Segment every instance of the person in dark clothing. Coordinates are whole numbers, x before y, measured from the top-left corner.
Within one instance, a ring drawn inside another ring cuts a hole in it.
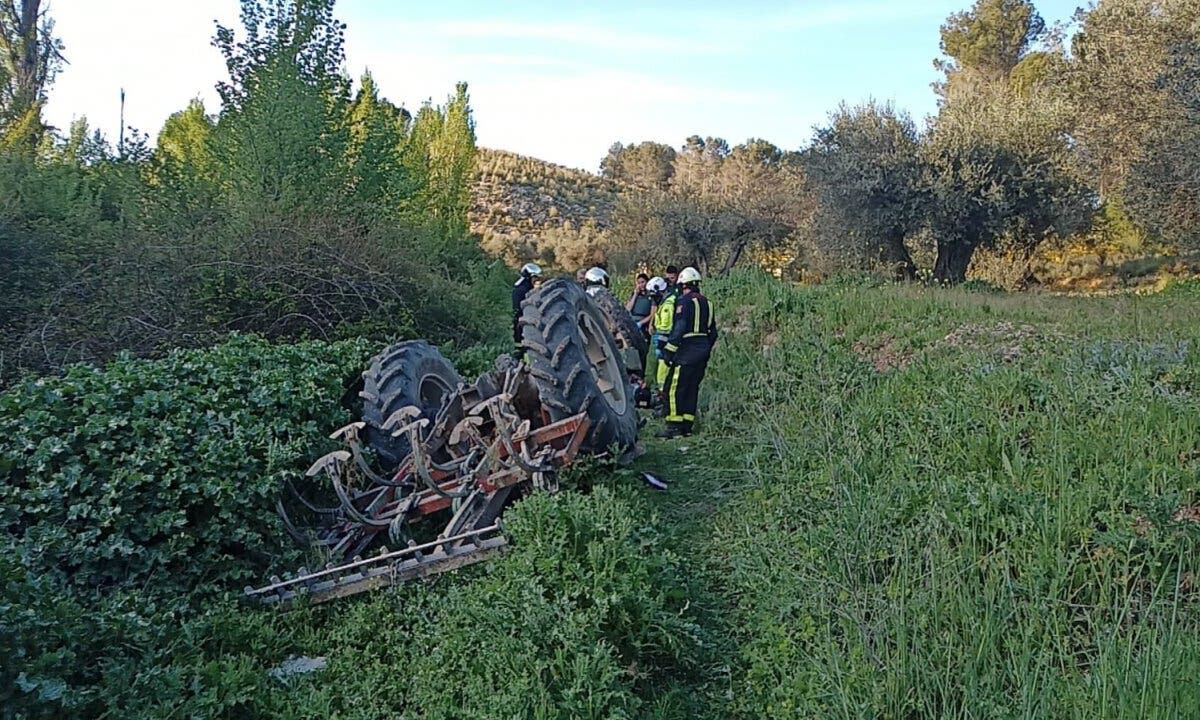
[[[515,284],[512,292],[513,314],[513,335],[515,347],[515,356],[519,359],[523,357],[524,353],[521,336],[520,319],[522,312],[522,305],[529,294],[542,279],[542,270],[536,263],[528,263],[521,268],[521,276]]]
[[[664,276],[668,284],[668,291],[674,291],[678,286],[680,270],[677,266],[672,265],[668,265]]]
[[[645,273],[639,273],[636,277],[634,291],[626,304],[627,308],[648,342],[650,338],[650,326],[653,319],[654,304],[652,295],[648,289],[649,276]]]
[[[681,293],[676,300],[674,320],[663,354],[668,366],[665,388],[668,405],[666,429],[657,435],[661,438],[670,439],[691,435],[696,417],[699,389],[718,336],[711,304],[700,292],[700,273],[693,268],[683,268],[678,277]]]

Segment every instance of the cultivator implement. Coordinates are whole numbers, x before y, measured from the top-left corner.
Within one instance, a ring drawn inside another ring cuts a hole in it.
[[[344,446],[312,464],[302,487],[287,483],[277,507],[287,533],[321,557],[321,569],[300,568],[293,577],[273,577],[264,588],[246,587],[246,596],[268,604],[285,605],[303,596],[318,603],[471,565],[503,552],[507,544],[500,513],[518,496],[536,490],[557,491],[557,472],[583,452],[605,452],[614,447],[627,459],[636,454],[639,421],[634,403],[637,389],[627,377],[640,361],[637,348],[615,339],[613,328],[634,327],[618,301],[599,304],[568,278],[549,281],[528,296],[519,319],[526,362],[522,365],[506,355],[497,360],[496,369],[468,386],[438,349],[423,340],[398,343],[377,354],[361,377],[362,419],[330,435]],[[449,519],[435,532],[435,516]],[[393,469],[380,473],[373,458]],[[298,524],[301,512],[313,520]]]
[[[306,473],[310,480],[326,479],[338,504],[322,507],[291,484],[277,506],[289,535],[331,559],[317,572],[302,568],[291,578],[272,577],[268,586],[245,589],[248,596],[268,604],[285,604],[304,596],[318,603],[467,566],[501,553],[507,544],[499,517],[513,494],[531,489],[557,490],[556,471],[575,460],[591,424],[586,412],[552,422],[525,367],[509,366],[449,395],[432,421],[416,405],[398,409],[383,426],[395,437],[407,439],[411,451],[391,475],[378,474],[367,460],[361,435],[366,424],[357,421],[331,435],[346,446],[317,460]],[[435,538],[421,542],[415,536],[419,521],[449,509],[451,517]],[[299,506],[316,517],[316,526],[302,527],[291,517]],[[377,555],[364,557],[369,550],[378,547]]]

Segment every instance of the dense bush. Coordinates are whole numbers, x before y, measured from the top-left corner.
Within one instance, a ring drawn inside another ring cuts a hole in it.
[[[6,480],[0,486],[0,520],[8,550],[40,578],[92,595],[145,583],[169,593],[187,589],[201,580],[224,585],[252,578],[286,542],[271,510],[282,478],[296,476],[319,448],[319,440],[349,418],[338,400],[372,348],[363,342],[271,346],[258,339],[238,338],[210,350],[176,352],[158,362],[121,358],[104,369],[77,365],[62,377],[29,380],[0,395],[0,466]]]
[[[107,712],[122,717],[319,717],[488,718],[497,717],[610,718],[642,716],[649,680],[693,668],[704,641],[688,610],[678,558],[664,549],[644,506],[626,494],[599,487],[592,495],[539,496],[524,502],[508,513],[515,547],[500,561],[431,586],[413,585],[328,607],[302,608],[289,613],[242,607],[231,597],[215,598],[185,613],[139,601],[88,608],[43,593],[19,611],[18,634],[6,633],[5,645],[21,649],[3,694],[32,713],[90,715]],[[267,672],[293,656],[325,657],[328,667],[314,675],[279,681]],[[47,645],[54,650],[30,659],[28,649]]]
[[[241,28],[219,27],[214,43],[226,61],[230,78],[219,85],[222,104],[213,116],[196,100],[167,121],[152,147],[140,135],[115,152],[79,123],[65,139],[48,135],[39,152],[0,150],[0,384],[26,371],[52,372],[78,361],[104,361],[123,349],[142,356],[212,344],[230,332],[253,333],[276,339],[369,337],[379,343],[398,337],[428,336],[437,341],[473,341],[492,335],[504,305],[475,290],[496,278],[466,225],[475,157],[474,128],[466,86],[460,84],[442,107],[426,103],[412,114],[385,99],[368,73],[354,94],[345,71],[342,24],[333,17],[333,0],[274,3],[244,0]]]
[[[361,341],[275,345],[242,336],[210,350],[175,352],[160,361],[120,358],[104,369],[74,366],[63,377],[27,380],[0,395],[0,617],[0,651],[8,660],[0,674],[0,696],[79,709],[95,703],[92,686],[110,664],[176,641],[169,639],[180,621],[196,611],[196,602],[261,578],[272,562],[294,563],[297,555],[273,510],[282,479],[297,477],[324,446],[328,432],[351,419],[338,402],[374,347]]]

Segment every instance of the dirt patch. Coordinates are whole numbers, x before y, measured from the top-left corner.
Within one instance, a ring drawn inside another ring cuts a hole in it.
[[[781,340],[781,334],[777,331],[772,331],[765,336],[762,341],[761,350],[764,355],[770,355]]]
[[[1177,523],[1181,523],[1200,524],[1200,507],[1185,507],[1178,511],[1172,519]]]
[[[1062,337],[1054,333],[1044,331],[1033,325],[1003,321],[988,325],[973,323],[961,326],[949,334],[938,344],[942,347],[970,351],[981,351],[993,353],[1005,362],[1014,362],[1024,357],[1037,354]]]
[[[869,340],[861,340],[852,347],[853,352],[860,358],[873,366],[877,372],[882,373],[906,369],[915,359],[914,353],[902,349],[892,336],[888,335],[881,338]]]

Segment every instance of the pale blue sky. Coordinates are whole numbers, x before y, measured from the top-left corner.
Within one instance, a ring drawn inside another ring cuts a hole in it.
[[[368,67],[389,99],[413,109],[426,99],[443,100],[458,79],[469,82],[480,144],[528,154],[570,166],[594,170],[610,143],[655,140],[677,146],[690,134],[722,136],[733,143],[759,136],[789,149],[801,147],[838,101],[888,100],[920,119],[937,108],[930,84],[938,77],[931,64],[938,54],[938,28],[947,15],[970,5],[969,0],[757,0],[737,5],[679,0],[582,4],[527,0],[523,2],[340,0],[337,15],[346,22],[349,72],[356,77]],[[154,136],[168,115],[199,95],[213,112],[217,106],[213,86],[225,73],[220,56],[210,44],[214,19],[237,24],[237,0],[49,0],[69,61],[52,92],[47,119],[63,128],[78,114],[116,137],[119,88],[127,88],[126,122]],[[1036,4],[1048,23],[1069,20],[1080,0],[1041,0]]]

